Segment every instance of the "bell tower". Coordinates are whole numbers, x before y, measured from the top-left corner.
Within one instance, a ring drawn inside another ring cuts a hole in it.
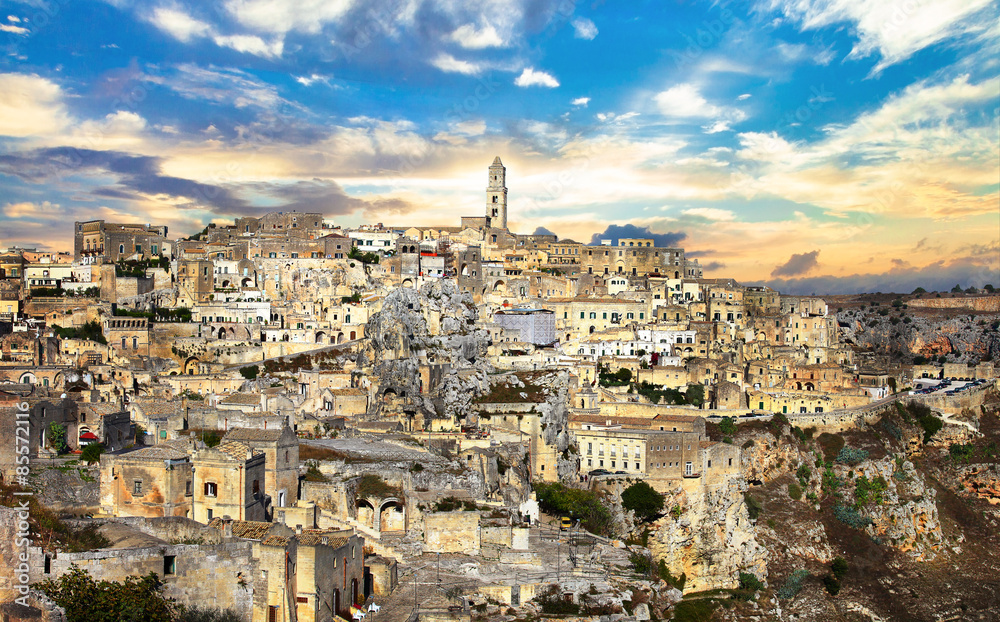
[[[489,168],[489,177],[487,191],[487,202],[486,215],[489,226],[507,230],[507,189],[505,185],[505,174],[506,170],[498,155]]]

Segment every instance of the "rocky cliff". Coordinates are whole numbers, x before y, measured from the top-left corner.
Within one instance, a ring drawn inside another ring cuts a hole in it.
[[[948,318],[916,314],[908,309],[880,306],[860,309],[848,309],[837,314],[844,338],[862,347],[876,352],[901,358],[907,361],[914,356],[929,356],[951,355],[950,360],[969,363],[977,363],[983,359],[1000,357],[1000,333],[997,329],[1000,314],[969,314]]]
[[[743,496],[747,484],[738,478],[733,478],[718,488],[689,493],[678,489],[671,500],[682,509],[676,517],[671,512],[655,522],[648,545],[655,558],[664,560],[674,577],[684,572],[687,578],[684,590],[693,591],[734,587],[740,571],[751,573],[762,579],[767,577],[768,551],[758,543],[756,529],[750,518]]]
[[[488,386],[486,374],[491,368],[485,357],[490,335],[484,328],[477,328],[478,312],[470,294],[459,291],[453,281],[445,280],[424,285],[420,290],[402,288],[392,291],[383,302],[382,309],[368,320],[365,331],[367,342],[358,359],[359,366],[370,365],[381,397],[388,395],[409,400],[426,418],[456,417],[466,409],[472,397],[486,390]],[[422,364],[446,367],[448,371],[437,396],[422,384],[419,369]],[[383,399],[375,399],[370,414],[378,415],[384,404]],[[437,405],[433,397],[439,398]]]

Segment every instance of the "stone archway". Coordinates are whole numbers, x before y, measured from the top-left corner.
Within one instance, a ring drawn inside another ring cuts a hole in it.
[[[386,498],[379,503],[378,530],[381,532],[404,532],[406,529],[406,516],[404,504],[398,498]]]
[[[356,518],[359,523],[371,528],[378,530],[374,520],[376,512],[374,505],[368,499],[357,499],[356,504]]]
[[[322,331],[317,331],[315,334],[315,343],[320,344],[318,343],[323,343],[326,338],[326,333]]]
[[[183,375],[193,375],[197,372],[200,362],[198,358],[192,356],[185,360],[182,371]]]

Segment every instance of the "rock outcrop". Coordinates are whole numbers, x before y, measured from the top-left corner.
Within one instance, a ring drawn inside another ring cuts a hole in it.
[[[487,389],[487,373],[491,368],[485,357],[490,336],[484,328],[477,328],[478,312],[470,294],[460,292],[452,280],[425,284],[420,290],[402,288],[392,291],[383,302],[382,309],[370,318],[365,329],[367,340],[365,348],[359,355],[358,365],[371,364],[380,399],[373,400],[369,415],[378,416],[388,399],[404,399],[427,419],[455,417],[467,411],[471,398]],[[425,387],[419,373],[421,365],[434,366],[446,373],[435,401],[431,387]]]
[[[685,590],[693,591],[735,587],[739,572],[749,572],[763,579],[767,577],[768,551],[756,541],[756,526],[751,522],[742,492],[746,490],[746,482],[734,477],[717,488],[682,495],[684,499],[680,516],[676,518],[669,514],[654,523],[654,530],[648,543],[655,559],[663,559],[673,575],[686,574]]]

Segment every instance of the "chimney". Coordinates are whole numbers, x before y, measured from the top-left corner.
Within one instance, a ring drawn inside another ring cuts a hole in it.
[[[232,526],[233,520],[226,516],[223,520],[223,537],[228,538],[233,538]]]
[[[295,530],[297,535],[301,535],[303,531],[303,527],[302,524],[297,524]]]

